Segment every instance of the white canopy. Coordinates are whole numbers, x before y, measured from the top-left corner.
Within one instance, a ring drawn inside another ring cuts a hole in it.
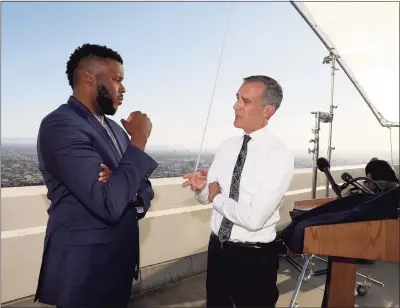
[[[379,121],[384,126],[399,126],[399,2],[315,2],[311,2],[292,2],[293,6],[297,9],[328,49],[334,48],[334,52],[339,56],[338,62],[342,68],[356,87]]]

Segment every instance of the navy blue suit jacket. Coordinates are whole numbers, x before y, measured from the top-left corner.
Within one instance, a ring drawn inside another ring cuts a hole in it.
[[[63,307],[97,307],[125,307],[129,298],[133,279],[137,277],[139,262],[139,238],[138,219],[142,218],[149,208],[154,195],[150,182],[148,178],[158,165],[152,158],[141,150],[131,145],[128,136],[120,126],[108,118],[106,120],[114,134],[122,153],[122,159],[105,129],[88,109],[71,96],[68,103],[62,105],[43,119],[40,126],[37,146],[39,166],[48,190],[48,197],[51,202],[48,212],[49,216],[45,238],[43,255],[36,297],[40,302]],[[98,182],[101,163],[106,164],[113,172],[107,183]],[[145,213],[139,216],[136,209],[139,205],[144,207]],[[139,198],[136,203],[131,203],[132,197],[137,193]]]

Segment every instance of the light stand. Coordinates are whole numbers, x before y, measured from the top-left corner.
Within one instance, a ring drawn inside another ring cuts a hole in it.
[[[371,103],[366,94],[354,77],[349,71],[347,67],[340,57],[337,54],[333,55],[335,61],[332,63],[332,67],[335,67],[336,63],[337,62],[343,71],[355,87],[366,103],[382,127],[400,127],[400,123],[386,120],[376,107]],[[295,9],[305,21],[308,25],[321,41],[326,48],[332,53],[333,49],[330,43],[328,43],[320,33],[321,29],[315,22],[311,22],[299,7],[293,0],[288,1],[292,4]],[[332,60],[329,56],[324,59],[323,64],[328,63]],[[324,61],[327,60],[327,62]]]
[[[325,112],[321,112],[317,111],[319,112],[312,112],[310,113],[315,115],[315,126],[313,130],[312,128],[312,133],[314,134],[314,138],[309,141],[310,143],[314,143],[314,147],[311,151],[310,147],[308,150],[309,154],[313,153],[313,163],[312,188],[312,194],[311,198],[314,199],[316,198],[317,176],[318,172],[317,167],[317,161],[319,157],[319,137],[320,125],[321,121],[324,123],[330,123],[331,121],[331,117],[330,113]]]
[[[329,113],[331,118],[329,124],[329,135],[328,140],[327,159],[330,164],[331,162],[332,150],[336,149],[332,146],[332,125],[334,113],[334,109],[338,107],[333,105],[334,101],[334,83],[335,71],[339,69],[336,68],[336,61],[339,57],[338,55],[334,53],[334,49],[332,47],[330,50],[330,54],[324,58],[322,65],[323,64],[331,64],[331,100]],[[329,182],[327,178],[326,180],[325,191],[325,197],[329,197]]]

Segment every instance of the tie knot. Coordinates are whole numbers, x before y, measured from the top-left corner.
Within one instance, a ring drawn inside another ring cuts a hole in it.
[[[252,138],[248,135],[244,135],[244,139],[243,144],[246,145],[247,145],[247,144],[251,139]]]

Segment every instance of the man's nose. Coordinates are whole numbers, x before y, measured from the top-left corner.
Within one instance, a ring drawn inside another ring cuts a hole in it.
[[[126,92],[126,88],[121,84],[120,87],[119,92],[122,94]]]

